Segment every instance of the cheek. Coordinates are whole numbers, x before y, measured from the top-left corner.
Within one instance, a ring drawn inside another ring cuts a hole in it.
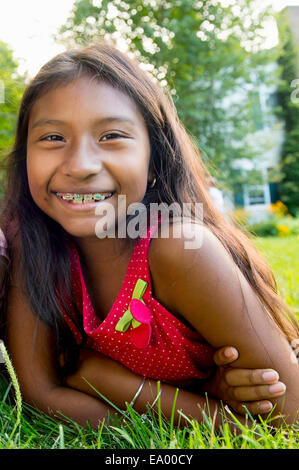
[[[143,197],[146,190],[147,182],[147,167],[145,164],[139,165],[136,164],[131,167],[123,169],[122,179],[119,181],[122,181],[122,188],[123,192],[130,196],[130,195],[134,198],[138,199]]]
[[[39,174],[37,173],[35,167],[27,163],[27,174],[29,187],[31,194],[34,199],[40,192],[41,179]]]
[[[45,193],[51,172],[49,166],[41,163],[38,158],[35,158],[35,156],[29,154],[27,158],[27,173],[29,188],[33,198],[44,199]]]
[[[145,191],[147,183],[150,157],[143,149],[143,152],[136,152],[120,164],[117,169],[119,177],[119,181],[122,181],[126,187],[126,191]]]

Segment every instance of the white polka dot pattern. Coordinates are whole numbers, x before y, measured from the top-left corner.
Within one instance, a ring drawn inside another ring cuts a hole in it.
[[[151,238],[157,227],[156,225],[147,228],[147,237],[137,239],[121,289],[110,311],[103,322],[96,315],[86,288],[77,251],[73,244],[71,251],[71,273],[73,294],[77,304],[82,312],[84,330],[87,337],[86,345],[118,361],[136,373],[157,380],[183,385],[195,379],[203,379],[210,375],[213,364],[213,349],[205,343],[199,333],[186,326],[157,301],[152,296],[151,280],[148,259],[148,249]],[[130,340],[130,331],[132,326],[125,332],[116,331],[115,326],[128,307],[136,281],[140,278],[147,282],[148,286],[142,298],[146,305],[152,312],[152,333],[150,343],[144,348],[140,349],[135,347]],[[67,322],[79,344],[82,340],[81,334],[69,317],[63,312]]]

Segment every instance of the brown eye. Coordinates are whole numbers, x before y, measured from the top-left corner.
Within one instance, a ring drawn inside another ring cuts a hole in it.
[[[54,135],[49,135],[39,140],[46,141],[60,141],[64,138],[62,136],[53,134]],[[56,139],[57,138],[59,139]]]
[[[104,140],[104,141],[109,140],[114,140],[114,138],[112,139],[107,137],[115,136],[113,137],[125,138],[125,136],[115,133],[109,133],[111,134],[107,134],[103,136],[101,140],[103,141]],[[106,140],[103,139],[107,138]]]

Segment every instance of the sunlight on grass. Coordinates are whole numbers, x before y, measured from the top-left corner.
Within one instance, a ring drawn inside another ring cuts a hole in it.
[[[299,239],[298,235],[281,238],[277,237],[261,238],[257,238],[254,242],[257,247],[267,260],[275,276],[277,283],[279,292],[298,319],[299,321],[299,254],[298,256]]]

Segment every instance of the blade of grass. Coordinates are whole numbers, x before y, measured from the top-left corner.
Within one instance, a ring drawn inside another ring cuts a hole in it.
[[[12,382],[10,382],[2,399],[2,403],[5,403],[8,395],[10,391],[12,386]]]
[[[104,426],[105,421],[105,417],[102,421],[98,435],[97,444],[97,449],[101,449],[101,439]]]
[[[112,426],[110,426],[110,428],[115,430],[116,431],[131,445],[133,449],[136,449],[135,443],[134,442],[128,433],[125,429],[119,428]]]
[[[109,405],[115,409],[122,415],[126,416],[125,412],[122,410],[121,410],[107,398],[103,395],[91,384],[89,382],[86,378],[82,377],[82,378],[97,394],[106,401]]]
[[[0,342],[0,352],[1,352],[7,369],[13,385],[14,387],[16,399],[17,412],[17,416],[15,424],[10,436],[11,440],[15,432],[21,421],[22,405],[22,398],[20,389],[16,374],[9,356],[3,341],[1,339]]]
[[[59,447],[60,449],[64,449],[65,448],[64,437],[64,433],[62,425],[59,425]]]
[[[161,399],[161,385],[159,380],[157,383],[157,392],[158,402],[157,400],[158,408],[158,417],[160,433],[160,436],[162,444],[162,448],[165,448],[164,433],[162,423],[162,418]]]
[[[173,402],[171,417],[170,424],[170,432],[169,430],[170,439],[172,439],[173,427],[174,422],[175,408],[176,403],[179,391],[179,390],[177,387],[175,394]]]

